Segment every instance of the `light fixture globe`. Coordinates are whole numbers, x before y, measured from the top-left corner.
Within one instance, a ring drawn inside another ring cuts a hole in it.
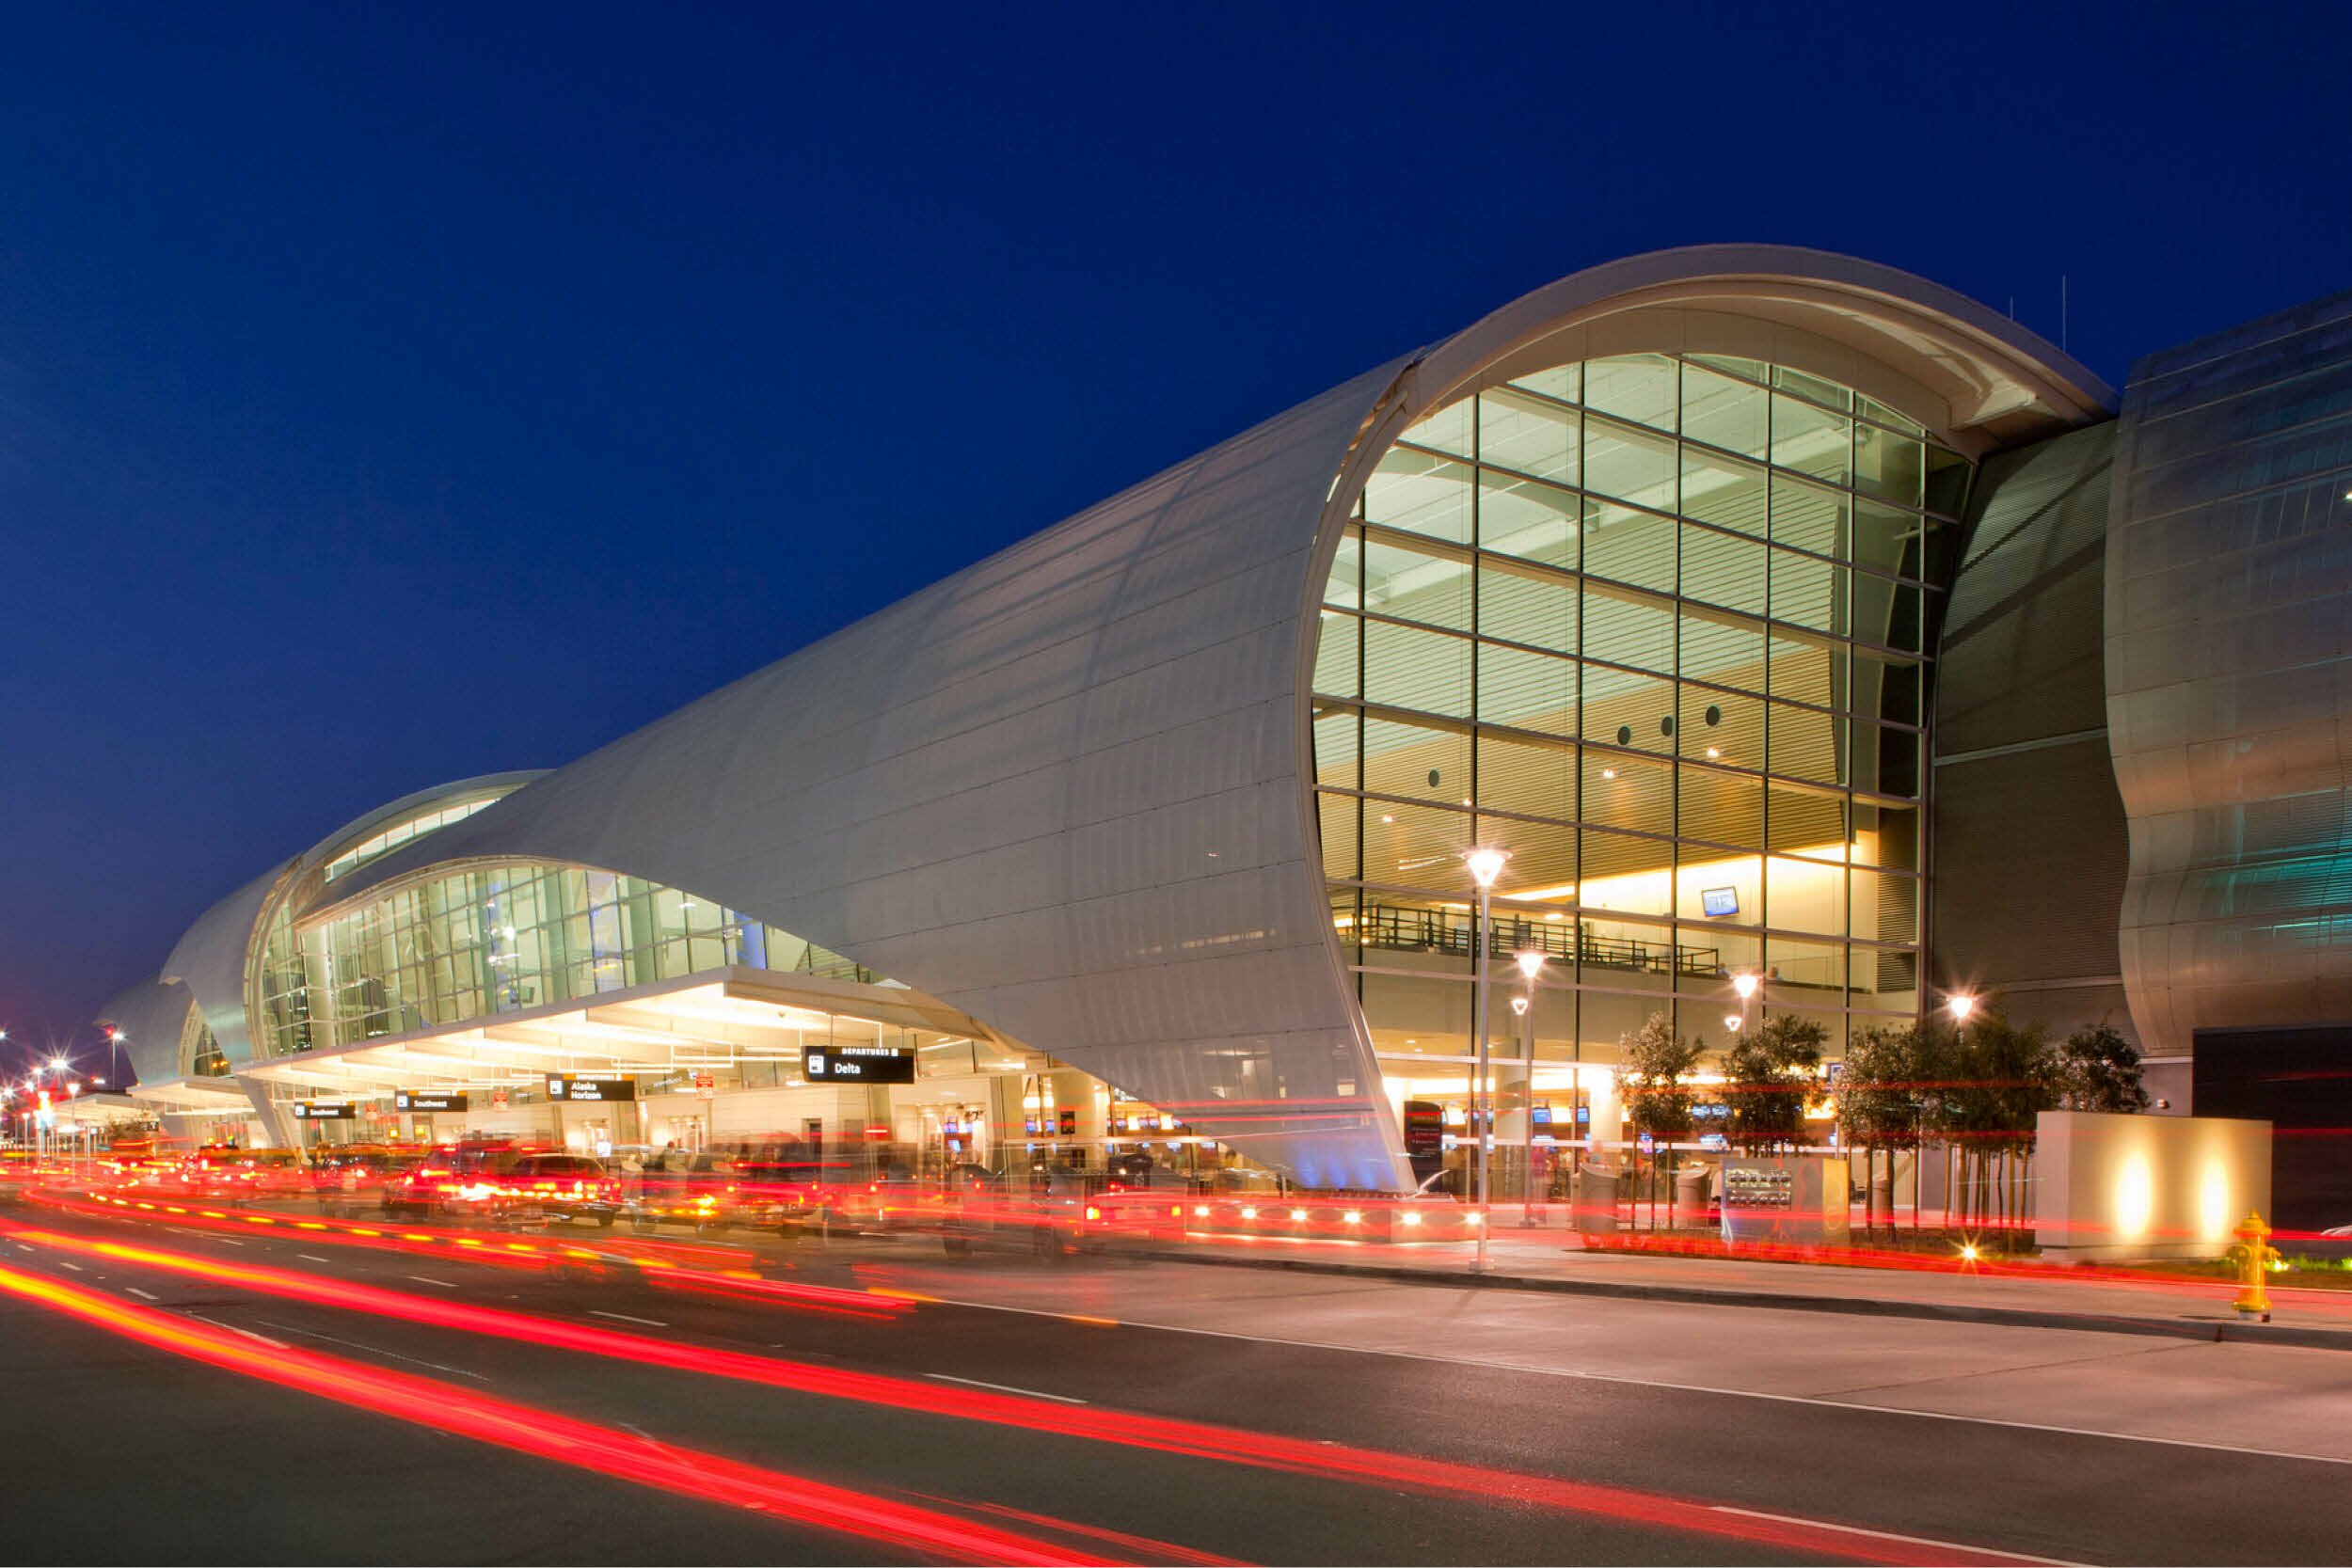
[[[1947,1008],[1957,1022],[1964,1023],[1972,1015],[1977,1006],[1977,998],[1965,993],[1954,993],[1947,998]]]
[[[1485,847],[1475,847],[1464,853],[1462,857],[1477,885],[1482,889],[1491,889],[1509,857],[1509,851]]]
[[[1516,955],[1516,961],[1523,976],[1530,982],[1534,981],[1547,961],[1547,955],[1537,950],[1522,950]]]
[[[1731,976],[1731,984],[1738,996],[1744,1002],[1755,996],[1759,985],[1758,976],[1749,972],[1741,972]]]

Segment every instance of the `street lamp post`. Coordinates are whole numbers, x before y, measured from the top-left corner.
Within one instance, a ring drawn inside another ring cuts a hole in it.
[[[1525,1022],[1522,1049],[1524,1062],[1523,1125],[1523,1209],[1521,1227],[1533,1227],[1538,1223],[1534,1212],[1535,1179],[1534,1169],[1534,1126],[1533,1117],[1535,1054],[1535,1023],[1534,1002],[1538,976],[1547,959],[1541,950],[1530,949],[1518,952],[1516,960],[1524,979],[1524,995],[1513,999],[1513,1009]]]
[[[1954,1023],[1955,1040],[1959,1040],[1977,1006],[1977,999],[1967,991],[1947,992],[1946,1006]],[[1921,1203],[1918,1188],[1922,1185],[1921,1168],[1924,1164],[1924,1107],[1921,1112],[1917,1139],[1919,1147],[1915,1155],[1915,1230]],[[1944,1209],[1944,1223],[1948,1227],[1951,1222],[1953,1175],[1947,1140],[1947,1180]]]
[[[1475,926],[1476,959],[1473,1005],[1474,1061],[1471,1106],[1477,1162],[1474,1222],[1477,1230],[1474,1272],[1484,1274],[1488,1266],[1489,1193],[1489,1152],[1492,1141],[1488,1112],[1492,1098],[1487,1089],[1489,1071],[1488,974],[1491,940],[1491,890],[1509,856],[1509,851],[1479,847],[1467,852],[1463,858],[1478,888],[1479,900]]]

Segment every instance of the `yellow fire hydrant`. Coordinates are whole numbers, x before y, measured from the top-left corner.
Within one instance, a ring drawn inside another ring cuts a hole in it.
[[[2241,1265],[2241,1288],[2233,1303],[2240,1314],[2259,1315],[2259,1321],[2269,1322],[2271,1307],[2265,1277],[2273,1263],[2281,1259],[2282,1254],[2266,1243],[2273,1232],[2257,1212],[2252,1212],[2233,1232],[2242,1244],[2233,1250]]]

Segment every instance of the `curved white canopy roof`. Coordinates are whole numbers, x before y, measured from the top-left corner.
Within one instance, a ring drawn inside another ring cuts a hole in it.
[[[2079,365],[1969,300],[1892,269],[1815,251],[1738,245],[1662,252],[1587,270],[1531,294],[1423,353],[1368,372],[623,738],[337,884],[344,897],[441,863],[498,855],[583,863],[694,891],[852,957],[1315,1184],[1385,1188],[1407,1180],[1399,1137],[1330,925],[1311,803],[1307,685],[1320,590],[1342,522],[1385,442],[1422,412],[1534,365],[1640,349],[1754,355],[1836,378],[1908,414],[1974,451],[2106,416],[2113,394]]]

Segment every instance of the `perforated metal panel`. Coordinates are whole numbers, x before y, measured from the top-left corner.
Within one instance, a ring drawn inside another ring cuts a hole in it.
[[[2117,926],[2126,865],[2126,827],[2106,746],[2103,648],[2104,556],[2115,429],[2110,422],[1990,459],[1980,472],[1969,520],[1970,532],[1946,617],[1937,688],[1931,950],[1940,986],[2000,992],[2012,1018],[2066,1030],[2107,1017],[2128,1028],[2118,980]]]
[[[2122,916],[2121,964],[2144,1041],[2166,1053],[2187,1050],[2198,1032],[2352,1021],[2352,294],[2343,294],[2147,358],[2134,371],[2122,415],[2106,586],[2107,691],[2112,756],[2131,826],[2131,861]]]

